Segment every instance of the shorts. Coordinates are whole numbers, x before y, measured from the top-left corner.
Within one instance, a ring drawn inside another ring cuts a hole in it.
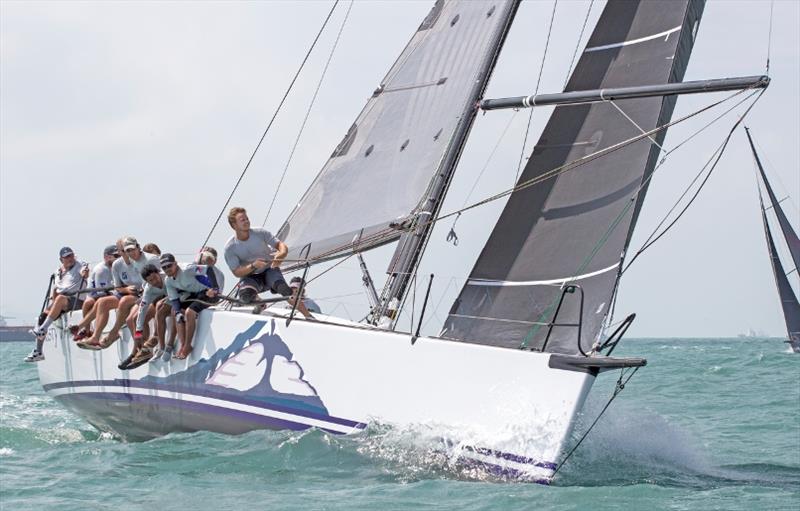
[[[280,294],[284,296],[291,296],[292,292],[285,280],[280,268],[270,268],[259,274],[252,274],[245,277],[240,280],[240,288],[248,287],[256,290],[257,293],[268,291],[274,294]]]
[[[85,300],[78,298],[78,296],[70,296],[66,297],[68,301],[68,306],[61,312],[63,313],[81,309]]]
[[[193,293],[180,300],[180,309],[183,311],[190,309],[198,313],[217,303],[220,300],[220,296],[212,297],[208,297],[204,290],[203,292]]]

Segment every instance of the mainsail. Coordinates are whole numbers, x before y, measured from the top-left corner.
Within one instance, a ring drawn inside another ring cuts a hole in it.
[[[493,64],[507,26],[517,6],[517,2],[508,0],[483,2],[438,0],[303,197],[277,234],[292,249],[289,258],[297,258],[305,245],[311,244],[307,258],[320,260],[359,251],[395,240],[403,233],[396,227],[414,216],[426,198],[426,192],[444,159],[461,140],[459,136],[474,116],[475,104]]]
[[[542,349],[564,286],[573,283],[581,288],[565,296],[559,315],[546,347],[547,352],[576,353],[578,349],[578,324],[582,324],[580,344],[586,352],[599,336],[615,292],[621,264],[666,132],[662,129],[654,139],[642,139],[530,187],[517,190],[511,196],[446,321],[441,335],[468,342],[518,348]],[[682,81],[704,6],[704,1],[613,1],[609,1],[567,85],[566,91],[658,84]],[[568,163],[637,136],[669,121],[676,101],[674,96],[556,107],[521,176],[519,184],[538,178]],[[584,294],[582,319],[578,315]]]
[[[793,290],[779,257],[769,225],[763,199],[759,188],[759,199],[763,223],[768,250],[787,328],[788,338],[793,350],[800,351],[800,303]],[[778,202],[767,179],[748,129],[747,132],[748,139],[762,179],[788,245],[791,251],[792,247],[790,235],[794,235],[794,240],[798,239],[789,223]],[[795,251],[791,255],[795,258]]]

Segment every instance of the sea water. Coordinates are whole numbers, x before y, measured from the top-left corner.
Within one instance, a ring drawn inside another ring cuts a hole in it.
[[[779,339],[648,339],[623,341],[616,354],[647,357],[649,364],[634,375],[550,486],[492,481],[460,470],[451,458],[425,444],[416,445],[414,431],[379,424],[354,437],[334,436],[314,429],[305,432],[257,431],[235,437],[209,433],[175,434],[143,443],[125,443],[99,432],[46,396],[39,385],[35,366],[21,361],[31,346],[26,343],[0,343],[0,509],[5,510],[297,510],[487,510],[560,509],[800,510],[800,354],[791,354]],[[619,372],[599,376],[574,435],[573,443],[583,434],[613,393]]]

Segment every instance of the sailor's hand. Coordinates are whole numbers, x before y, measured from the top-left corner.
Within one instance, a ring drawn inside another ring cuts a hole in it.
[[[89,274],[89,270],[88,266],[83,266],[80,272],[81,277],[84,279],[86,279],[87,278]]]
[[[219,293],[219,290],[218,290],[214,288],[211,288],[207,290],[205,294],[209,297],[212,298],[216,297]]]
[[[268,263],[265,260],[261,259],[256,259],[252,264],[256,269],[257,270],[262,270],[268,267]]]
[[[270,265],[271,268],[279,268],[282,262],[281,253],[278,251],[274,251],[270,253],[271,262],[272,261]]]
[[[138,290],[137,286],[131,285],[132,286],[127,286],[125,289],[127,290],[128,294],[132,295],[136,295],[138,294]]]
[[[185,323],[185,316],[183,312],[179,312],[175,314],[175,319],[177,323]]]

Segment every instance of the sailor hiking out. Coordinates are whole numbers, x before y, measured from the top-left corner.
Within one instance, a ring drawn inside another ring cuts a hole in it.
[[[62,313],[74,310],[82,305],[82,301],[76,293],[86,287],[89,270],[88,264],[77,260],[73,251],[70,247],[63,247],[59,253],[61,263],[54,275],[54,286],[50,298],[50,306],[43,312],[34,328],[30,332],[36,337],[36,346],[30,354],[24,360],[28,362],[36,362],[44,360],[43,349],[43,344],[46,337],[46,333],[53,321],[59,317]]]
[[[141,277],[141,270],[148,264],[157,264],[158,257],[144,253],[135,237],[127,236],[118,241],[118,246],[122,257],[114,261],[111,268],[114,288],[112,295],[97,300],[96,309],[95,329],[93,334],[78,344],[81,348],[98,350],[109,347],[120,338],[120,330],[125,324],[141,293],[144,282]],[[103,330],[108,323],[110,312],[116,308],[116,318],[113,326],[106,336],[101,338]],[[89,327],[92,318],[85,318],[77,325],[79,333]]]
[[[166,288],[165,283],[166,275],[162,273],[156,265],[147,264],[140,274],[145,283],[141,300],[134,309],[136,313],[136,320],[128,322],[129,331],[134,332],[133,337],[134,344],[131,353],[117,366],[123,370],[132,369],[141,365],[153,358],[160,356],[164,349],[166,330],[166,319],[170,314],[171,309],[166,300]],[[150,338],[149,323],[155,316],[156,322],[156,330],[154,336]],[[172,333],[172,340],[175,335],[174,327]]]
[[[181,341],[181,349],[175,358],[184,360],[193,351],[192,342],[196,327],[197,318],[200,312],[219,301],[219,296],[224,286],[223,275],[215,267],[208,265],[188,264],[184,269],[178,265],[173,255],[165,252],[160,258],[161,268],[167,276],[165,285],[167,297],[172,308],[176,323],[176,328]],[[167,345],[164,349],[171,351],[173,346]]]
[[[288,253],[288,246],[264,228],[251,228],[249,218],[245,209],[240,207],[234,207],[229,211],[228,220],[235,233],[227,242],[224,251],[225,261],[234,275],[240,279],[238,287],[238,297],[242,302],[251,303],[256,299],[258,294],[267,291],[287,297],[290,304],[294,304],[292,288],[288,285],[279,267]],[[307,318],[313,319],[303,302],[299,301],[296,308]]]

